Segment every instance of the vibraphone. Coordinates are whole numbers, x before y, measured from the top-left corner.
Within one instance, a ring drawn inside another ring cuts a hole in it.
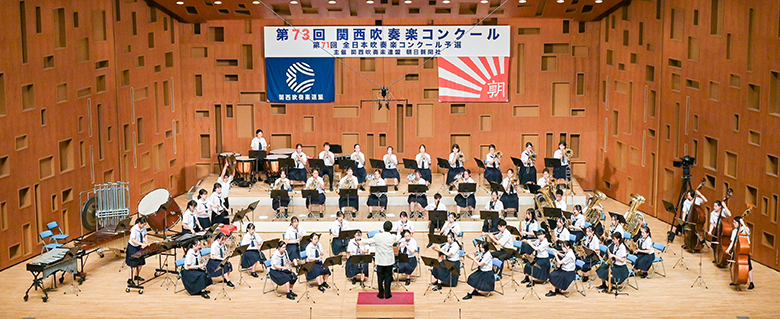
[[[173,261],[177,259],[177,255],[176,248],[182,247],[186,247],[188,243],[206,238],[211,235],[211,232],[204,231],[196,234],[177,234],[167,238],[161,242],[155,242],[150,244],[130,257],[137,259],[140,258],[148,258],[158,256],[158,266],[155,270],[153,277],[141,282],[134,281],[132,285],[128,284],[125,291],[129,293],[131,289],[138,289],[138,293],[142,294],[144,289],[143,285],[155,279],[167,274],[178,274],[177,269],[169,270],[169,257],[173,257]],[[161,285],[168,283],[174,284],[172,279],[166,277]]]
[[[44,280],[51,275],[55,275],[54,281],[56,281],[56,272],[63,271],[62,275],[59,280],[62,284],[66,272],[74,275],[74,280],[77,275],[81,276],[78,269],[78,260],[81,257],[68,254],[72,250],[68,248],[55,248],[43,254],[31,262],[27,264],[27,270],[31,272],[34,277],[33,282],[25,293],[24,300],[27,301],[29,296],[29,291],[35,287],[36,291],[39,287],[44,294],[42,298],[43,302],[47,302],[48,298],[48,294],[44,286]]]

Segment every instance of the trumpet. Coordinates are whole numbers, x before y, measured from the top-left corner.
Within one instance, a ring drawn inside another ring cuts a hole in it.
[[[357,162],[360,162],[360,157],[357,152],[353,152],[350,156],[350,159]]]

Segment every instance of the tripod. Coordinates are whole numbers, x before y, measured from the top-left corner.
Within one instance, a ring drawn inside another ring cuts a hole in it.
[[[681,247],[681,252],[680,257],[673,267],[674,270],[677,267],[675,266],[681,265],[685,267],[687,271],[689,268],[686,263],[685,260],[684,253],[685,249]]]
[[[704,251],[700,252],[699,269],[699,274],[698,276],[692,284],[691,287],[692,289],[697,283],[704,286],[706,290],[708,287],[702,276],[702,260],[704,253],[702,252]],[[701,238],[697,238],[702,242],[703,247],[707,247],[707,241],[703,238],[699,237]]]
[[[524,298],[530,295],[537,297],[538,300],[541,300],[540,296],[538,294],[535,290],[535,279],[531,279],[531,285],[527,292],[524,295],[522,299],[526,299]]]
[[[305,291],[297,301],[296,303],[300,303],[304,298],[304,296],[307,300],[311,300],[314,304],[316,302],[309,292],[309,283],[307,279],[307,275],[311,270],[314,262],[308,262],[301,266],[298,272],[299,276],[303,278],[304,285],[305,287]]]

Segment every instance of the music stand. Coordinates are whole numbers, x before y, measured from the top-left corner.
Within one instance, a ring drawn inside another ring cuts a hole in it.
[[[554,169],[561,166],[561,159],[557,158],[544,158],[545,167],[550,167]]]
[[[385,164],[383,160],[373,159],[369,159],[370,164],[373,169],[377,169],[381,170],[385,169]]]
[[[674,204],[665,200],[662,200],[663,205],[666,211],[673,215],[671,216],[676,216],[676,209],[674,205]],[[666,247],[667,245],[667,251],[669,251],[673,253],[673,255],[676,255],[676,251],[675,253],[671,248],[671,244],[673,241],[675,236],[673,230],[671,230],[667,232],[667,242]],[[671,225],[673,227],[675,223],[674,219]],[[674,217],[672,218],[676,218],[678,217]],[[685,249],[680,249],[683,250]]]
[[[288,190],[282,189],[278,189],[280,190],[271,190],[271,192],[270,196],[273,200],[274,201],[278,201],[280,206],[279,207],[276,211],[275,218],[274,216],[273,220],[280,219],[287,219],[287,215],[283,213],[282,212],[281,201],[284,200],[289,200],[289,197]]]
[[[347,201],[347,203],[346,207],[359,207],[359,203],[354,203],[357,205],[353,206],[351,205],[352,203],[350,199],[352,196],[357,197],[358,195],[357,189],[352,188],[354,189],[340,189],[339,192],[339,199],[346,197]],[[358,209],[356,208],[355,211],[353,218],[355,218],[357,214]]]
[[[521,159],[513,157],[510,157],[510,158],[515,166],[518,168],[520,168],[524,167],[524,164]],[[518,170],[519,172],[519,169]]]
[[[347,168],[351,168],[353,169],[353,173],[356,168],[356,162],[350,159],[339,159],[338,161],[337,159],[337,164],[341,170],[346,170]]]
[[[277,238],[273,238],[275,239],[264,240],[260,247],[261,252],[262,251],[267,249],[269,254],[268,256],[272,256],[272,250],[277,248],[281,240]]]
[[[218,300],[219,296],[224,296],[230,300],[232,300],[232,299],[225,289],[225,285],[227,281],[224,277],[222,279],[221,290],[215,298],[214,300]],[[225,274],[224,269],[225,264],[229,261],[230,257],[236,256],[236,250],[234,250],[232,254],[229,257],[225,258],[221,261],[218,270],[220,267],[223,271],[223,274]]]
[[[342,255],[337,255],[326,258],[323,262],[323,266],[321,267],[328,267],[338,265],[342,265]],[[335,280],[335,276],[331,275],[332,281],[332,287],[335,291],[337,295],[341,295],[339,293],[340,289],[337,286]]]
[[[448,286],[449,289],[447,294],[443,302],[445,302],[450,298],[454,298],[459,302],[461,301],[460,300],[453,291],[453,285],[452,281],[453,277],[459,277],[460,271],[458,267],[453,263],[445,259],[444,264],[447,270],[450,274],[450,282],[448,283],[449,287]]]
[[[343,153],[343,150],[342,145],[338,144],[330,144],[330,151],[334,153],[334,154],[338,154]]]
[[[506,192],[502,184],[495,182],[489,182],[490,186],[490,190],[491,194],[493,192],[502,193]]]
[[[475,183],[460,183],[458,186],[458,193],[472,193],[472,194],[476,192],[476,188],[477,184]],[[472,214],[472,210],[468,210],[468,206],[467,207],[467,213],[471,218]],[[465,200],[466,198],[467,206],[468,204],[468,199],[466,196]],[[457,217],[460,218],[460,216]]]
[[[434,268],[443,269],[443,268],[437,259],[435,258],[424,256],[420,256],[423,264],[429,267],[429,269],[432,275],[432,273]],[[426,296],[427,292],[435,285],[431,282],[430,281],[423,295]],[[441,291],[438,292],[442,293]]]
[[[368,265],[373,262],[373,256],[369,254],[365,255],[352,255],[347,262],[351,262],[357,264],[359,270],[359,274],[362,274],[364,265]],[[365,283],[361,280],[360,288],[366,289]],[[369,272],[369,283],[371,279],[371,271]],[[349,290],[354,289],[358,287],[352,286]],[[370,286],[367,288],[371,288]]]
[[[298,276],[304,278],[305,292],[301,296],[296,303],[300,303],[303,299],[305,296],[309,301],[310,299],[313,303],[317,303],[316,302],[313,298],[309,292],[309,287],[308,280],[305,279],[306,278],[306,274],[310,271],[315,263],[314,261],[310,261],[312,262],[307,262],[302,265],[301,266],[298,270]]]
[[[432,210],[428,212],[428,216],[429,220],[431,223],[431,234],[433,229],[440,229],[445,221],[447,220],[447,217],[448,211]],[[445,236],[445,240],[446,242],[446,238]]]
[[[476,163],[478,167],[482,172],[482,174],[478,176],[479,184],[481,185],[484,183],[481,183],[481,182],[484,177],[484,173],[486,169],[485,163],[480,159],[475,157],[473,158]]]
[[[408,184],[407,188],[407,192],[411,194],[415,194],[415,197],[419,197],[421,196],[416,194],[422,194],[424,195],[428,190],[428,185],[422,184]],[[410,211],[410,218],[414,218],[414,211]],[[418,216],[421,218],[424,217],[422,211],[420,211]],[[423,210],[425,209],[423,206]]]
[[[370,186],[369,190],[370,194],[376,195],[378,199],[379,197],[380,196],[376,193],[387,193],[388,189],[386,185],[382,186]],[[378,214],[379,216],[387,218],[384,212],[384,211],[380,209],[380,211]]]
[[[437,165],[441,172],[442,176],[442,185],[439,190],[439,191],[436,192],[440,192],[443,190],[447,190],[446,176],[447,172],[451,169],[453,169],[450,165],[448,160],[441,158],[437,158]],[[447,171],[444,170],[446,169]]]
[[[306,218],[312,218],[317,219],[317,218],[312,212],[313,203],[312,198],[319,197],[319,191],[315,189],[311,190],[303,189],[301,193],[302,198],[308,200],[309,204],[308,214],[307,214]],[[322,212],[319,213],[322,214]]]
[[[405,291],[409,291],[408,290],[405,286],[400,283],[400,280],[398,280],[398,275],[399,277],[400,273],[398,265],[400,263],[409,263],[409,258],[408,254],[400,253],[399,253],[395,256],[396,268],[395,266],[396,271],[395,275],[396,277],[392,286],[390,287],[400,287],[404,289]]]
[[[239,227],[240,234],[243,236],[244,232],[244,228],[243,227],[244,223],[244,219],[248,219],[245,214],[250,213],[248,209],[244,209],[236,212],[233,217],[231,221],[231,225],[232,224],[237,222],[240,223],[241,227]]]
[[[447,236],[435,234],[428,234],[429,243],[427,247],[430,247],[435,244],[442,244],[447,242]]]
[[[313,158],[312,159],[308,159],[308,166],[309,166],[311,170],[318,170],[318,171],[325,167],[324,161],[323,159]]]
[[[243,255],[247,250],[249,248],[249,244],[241,246],[239,246],[235,249],[231,257],[236,256],[243,256]],[[236,285],[236,287],[241,286],[239,285],[243,284],[247,285],[249,288],[253,288],[248,284],[248,281],[244,280],[243,275],[243,273],[239,270],[240,279]]]
[[[489,232],[497,232],[497,224],[499,217],[499,213],[496,211],[491,211],[484,210],[480,211],[480,219],[485,220],[489,220]]]
[[[419,168],[417,164],[416,160],[412,159],[407,159],[405,158],[402,160],[404,168],[409,169],[413,171],[415,171]]]
[[[507,230],[514,236],[520,237],[521,235],[519,231],[516,227],[511,225],[507,225]]]
[[[526,183],[528,184],[525,184],[526,187],[531,194],[537,194],[542,187],[536,184]]]

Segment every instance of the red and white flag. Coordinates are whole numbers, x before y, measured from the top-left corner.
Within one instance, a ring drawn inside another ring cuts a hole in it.
[[[438,57],[439,91],[439,102],[508,102],[508,70],[509,56],[505,57]]]

